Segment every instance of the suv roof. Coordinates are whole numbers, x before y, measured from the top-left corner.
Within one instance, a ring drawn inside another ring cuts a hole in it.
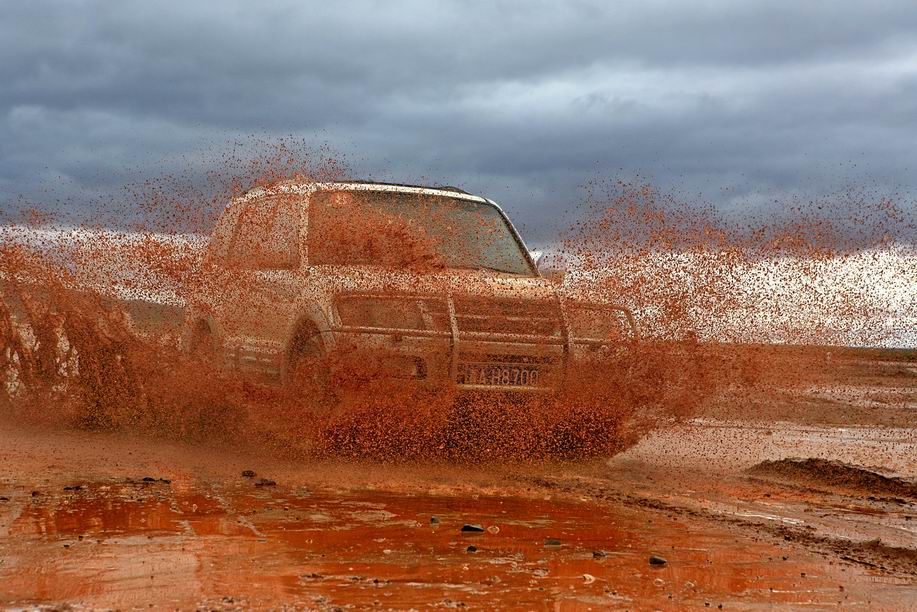
[[[350,179],[342,179],[333,182],[338,183],[345,183],[390,186],[401,187],[406,187],[454,192],[469,195],[473,195],[462,189],[453,186],[433,185],[422,185],[403,183],[398,183],[383,181],[362,180]]]
[[[348,185],[355,189],[371,189],[375,186],[383,190],[394,190],[403,189],[417,192],[426,191],[435,191],[452,193],[461,198],[474,200],[495,205],[493,202],[481,197],[452,186],[424,186],[400,183],[344,179],[329,181],[316,181],[297,178],[292,178],[265,185],[258,185],[233,198],[230,204],[241,203],[278,190],[290,192],[303,192],[299,190],[317,186],[325,188],[330,187],[337,187],[346,189]]]

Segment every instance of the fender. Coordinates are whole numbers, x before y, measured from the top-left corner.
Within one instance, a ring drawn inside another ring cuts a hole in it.
[[[223,347],[225,335],[223,330],[214,317],[208,313],[199,312],[189,309],[185,319],[181,336],[180,347],[182,351],[187,353],[191,351],[192,347],[191,345],[196,328],[199,323],[203,323],[208,329],[218,347]]]
[[[300,330],[307,328],[314,328],[320,336],[323,346],[328,350],[334,347],[335,342],[328,316],[316,302],[310,301],[301,308],[301,313],[286,330],[284,347],[281,365],[281,373],[287,373],[292,356],[293,342]]]

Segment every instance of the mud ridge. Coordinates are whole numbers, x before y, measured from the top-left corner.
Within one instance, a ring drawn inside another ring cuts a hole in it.
[[[764,461],[748,469],[746,473],[752,477],[809,486],[822,486],[834,489],[839,488],[858,491],[875,496],[879,495],[901,497],[917,501],[917,484],[900,478],[886,476],[855,465],[815,458],[783,458],[785,459]]]

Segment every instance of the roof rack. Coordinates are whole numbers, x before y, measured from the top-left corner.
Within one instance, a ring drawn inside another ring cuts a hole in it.
[[[419,189],[425,189],[447,191],[472,197],[480,197],[459,188],[452,186],[431,186],[389,182],[354,179],[339,179],[327,181],[316,181],[323,183],[344,183],[398,187],[405,187]],[[276,181],[265,185],[256,185],[243,192],[232,200],[253,196],[258,190],[271,189],[284,185],[294,185],[305,182],[296,178],[293,178]]]
[[[433,189],[445,191],[450,191],[470,195],[470,193],[462,189],[452,186],[446,186],[436,185],[432,186],[428,185],[420,185],[382,181],[347,179],[339,179],[331,182],[343,183],[370,184],[392,186],[407,187],[427,189]]]
[[[432,188],[447,191],[451,191],[471,195],[470,193],[460,188],[452,186],[435,186]]]

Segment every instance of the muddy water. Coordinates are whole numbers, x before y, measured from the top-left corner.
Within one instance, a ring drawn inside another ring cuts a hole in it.
[[[38,495],[17,491],[10,503],[18,508],[0,547],[0,603],[13,606],[62,601],[105,607],[265,606],[282,602],[316,607],[335,606],[424,607],[429,605],[545,609],[559,605],[565,609],[656,607],[709,604],[731,609],[773,604],[827,605],[892,604],[903,594],[915,592],[889,589],[899,580],[873,578],[858,568],[827,565],[816,556],[745,537],[724,528],[712,528],[656,513],[563,497],[445,496],[256,486],[247,481],[179,486],[173,483],[84,482],[82,490]],[[467,535],[460,530],[465,523],[479,524],[485,532]],[[663,556],[668,563],[657,567],[648,562],[650,555]]]
[[[293,605],[319,609],[452,607],[522,609],[664,609],[711,606],[738,609],[854,606],[901,610],[917,600],[917,561],[911,548],[917,507],[910,501],[868,501],[865,493],[829,487],[826,491],[745,476],[744,466],[711,472],[698,465],[702,444],[681,451],[685,467],[673,467],[663,430],[614,460],[570,465],[462,467],[443,464],[384,466],[369,464],[293,462],[112,434],[55,432],[3,426],[0,430],[0,553],[0,606],[75,604],[89,607],[236,608]],[[720,437],[722,428],[694,425],[694,438],[739,455],[747,437]],[[889,548],[874,555],[853,545],[878,539]],[[462,533],[464,524],[481,525],[482,533]],[[650,565],[651,554],[665,558],[665,566]],[[257,476],[242,477],[245,468],[255,468]],[[774,447],[748,460],[780,452]]]

